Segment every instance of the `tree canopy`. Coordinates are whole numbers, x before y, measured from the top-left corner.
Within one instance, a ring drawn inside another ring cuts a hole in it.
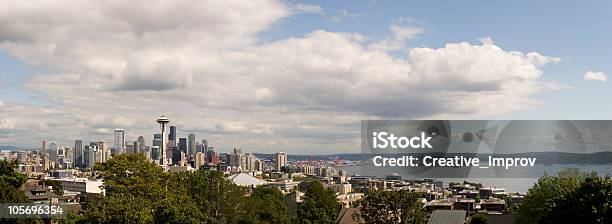
[[[485,214],[479,213],[474,215],[470,218],[470,220],[469,224],[487,224],[487,216]]]
[[[16,161],[10,161],[5,159],[0,161],[0,203],[12,203],[27,202],[28,200],[24,192],[20,189],[22,185],[26,182],[27,178],[26,176],[16,171],[17,163]]]
[[[199,170],[195,172],[165,173],[162,168],[138,155],[127,155],[123,154],[115,156],[107,162],[95,166],[99,177],[104,179],[103,186],[107,194],[96,201],[92,202],[90,206],[79,214],[71,214],[65,223],[188,223],[289,223],[290,219],[283,201],[283,196],[278,190],[264,187],[256,188],[249,197],[247,189],[234,184],[219,171]]]
[[[552,211],[557,211],[562,203],[567,203],[574,204],[573,197],[587,179],[598,178],[597,174],[595,172],[589,173],[580,171],[576,169],[565,169],[552,176],[548,175],[541,176],[534,186],[529,189],[523,201],[518,209],[517,219],[517,223],[529,224],[536,223],[543,223],[550,219],[554,215],[559,214]],[[598,206],[603,206],[606,204],[601,204]]]
[[[562,198],[558,198],[555,202],[555,206],[540,220],[540,223],[598,223],[602,224],[607,223],[612,223],[612,180],[608,177],[588,177],[581,184],[579,188]]]
[[[327,223],[335,223],[336,219],[341,208],[341,206],[334,193],[331,189],[325,189],[320,181],[312,181],[305,193],[304,199],[302,203],[298,205],[297,212],[298,223],[316,223],[320,224]]]
[[[390,191],[389,192],[381,189],[367,193],[369,194],[360,201],[361,208],[361,216],[366,223],[388,223],[419,224],[427,222],[426,213],[423,209],[422,204],[419,200],[420,194],[408,190]]]
[[[4,160],[0,160],[0,203],[26,203],[30,201],[25,194],[21,187],[27,180],[27,176],[20,173],[15,170],[18,164],[16,161],[11,161],[3,159]],[[0,218],[0,223],[13,223],[17,224],[26,223],[42,223],[42,220],[33,218],[31,219],[4,219]]]

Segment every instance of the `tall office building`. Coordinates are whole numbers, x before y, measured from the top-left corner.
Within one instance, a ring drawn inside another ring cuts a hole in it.
[[[219,157],[214,147],[210,147],[208,151],[208,153],[206,157],[209,164],[210,163],[211,163],[215,165],[219,164]]]
[[[111,153],[110,149],[108,147],[108,142],[104,141],[99,141],[97,147],[98,145],[98,151],[100,159],[99,158],[100,162],[106,162],[109,158],[110,160]]]
[[[178,149],[182,152],[187,153],[187,139],[185,138],[179,138],[178,147]]]
[[[114,149],[113,154],[120,154],[125,152],[125,130],[123,129],[115,129],[114,134]]]
[[[142,152],[141,150],[141,152],[146,160],[148,161],[152,160],[151,149],[149,146],[145,146],[143,150]]]
[[[161,149],[162,139],[162,135],[160,134],[154,134],[152,144],[152,146],[156,146]]]
[[[168,137],[168,144],[170,147],[171,148],[177,146],[177,139],[176,126],[170,126],[170,131]]]
[[[58,159],[59,161],[59,158],[63,158],[65,156],[65,152],[64,148],[58,145],[57,149],[57,153]]]
[[[204,151],[202,147],[204,147],[199,143],[201,142],[197,142],[196,145],[196,153],[199,152],[203,152]]]
[[[195,155],[196,151],[196,137],[194,133],[188,135],[188,152],[186,152],[187,158],[193,157]]]
[[[202,152],[197,152],[194,156],[194,168],[197,169],[198,169],[204,165],[205,165],[206,161],[205,160],[205,154]]]
[[[83,161],[82,168],[89,167],[91,155],[90,152],[90,147],[89,145],[85,145],[83,148]]]
[[[43,155],[43,159],[42,164],[43,166],[43,170],[49,170],[50,166],[49,155],[48,146],[46,140],[43,140],[42,143],[41,153],[45,153]]]
[[[74,161],[73,163],[74,152],[72,148],[68,147],[64,149],[64,156],[62,160],[62,163],[63,167],[68,168],[74,168]]]
[[[237,147],[234,147],[233,152],[234,150],[234,154],[242,154],[242,152],[241,148]]]
[[[102,142],[90,142],[89,147],[89,153],[88,151],[89,157],[89,162],[86,167],[93,168],[96,163],[102,163],[104,158],[103,157],[105,153],[103,153],[100,146],[104,146],[106,145]]]
[[[154,146],[152,147],[151,148],[151,159],[154,160],[159,161],[161,158],[160,146]]]
[[[245,166],[242,168],[245,170],[252,171],[256,171],[257,169],[257,160],[256,156],[252,153],[247,153],[244,158],[245,162]]]
[[[179,150],[174,150],[177,148],[173,148],[175,149],[170,152],[172,152],[171,156],[172,160],[172,165],[180,165],[181,159],[182,159],[182,155],[184,155],[184,153],[183,152]]]
[[[202,142],[202,151],[206,156],[208,153],[208,141],[205,139],[203,139]]]
[[[51,163],[57,163],[58,155],[58,147],[56,143],[53,143],[49,144],[49,159]]]
[[[144,153],[145,147],[146,147],[145,140],[143,136],[139,136],[137,140],[137,148],[136,146],[137,153],[142,153],[140,154]]]
[[[41,153],[47,154],[49,153],[48,150],[48,146],[46,140],[43,140],[42,143]]]
[[[241,167],[242,169],[246,169],[245,167],[245,163],[244,158],[241,152],[241,149],[236,147],[233,149],[233,153],[228,155],[227,159],[229,162],[229,166],[236,167]]]
[[[276,155],[275,166],[276,164],[276,171],[281,171],[281,168],[287,165],[287,154],[283,152],[277,152]]]
[[[79,167],[80,168],[84,167],[84,156],[82,140],[75,140],[74,151],[74,157],[73,162],[75,167]]]
[[[130,154],[134,154],[135,150],[135,147],[137,143],[135,142],[131,142],[127,141],[125,144],[125,149],[126,149],[125,153]]]

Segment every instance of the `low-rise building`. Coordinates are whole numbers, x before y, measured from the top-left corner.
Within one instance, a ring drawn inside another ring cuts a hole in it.
[[[283,180],[285,181],[269,182],[268,184],[269,186],[274,187],[280,190],[280,191],[287,192],[291,191],[293,189],[297,189],[299,184],[299,182],[295,182],[288,180]]]
[[[489,199],[485,199],[480,201],[479,206],[480,204],[480,210],[487,213],[492,214],[501,214],[503,211],[505,207],[505,201],[501,199],[495,198],[491,198]]]
[[[348,194],[352,192],[352,188],[351,184],[332,184],[328,186],[336,193],[341,194]]]
[[[425,208],[428,212],[432,212],[435,210],[452,210],[454,209],[454,205],[455,199],[449,198],[445,199],[433,200],[425,204]]]
[[[99,179],[78,178],[74,177],[72,178],[51,178],[51,180],[55,180],[61,183],[64,190],[73,192],[84,193],[102,194],[105,192],[102,188],[103,184],[103,180]]]

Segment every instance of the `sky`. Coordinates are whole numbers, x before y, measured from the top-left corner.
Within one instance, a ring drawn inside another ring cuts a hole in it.
[[[612,119],[612,104],[608,103],[612,92],[607,76],[612,73],[612,18],[610,1],[497,1],[315,1],[238,0],[210,1],[189,0],[167,1],[146,0],[130,1],[78,1],[74,0],[18,1],[0,0],[0,144],[37,148],[43,139],[70,147],[75,140],[111,142],[114,128],[126,128],[128,140],[143,135],[149,144],[158,127],[154,120],[163,114],[168,116],[181,137],[194,132],[199,140],[205,138],[223,152],[239,146],[245,151],[270,153],[280,151],[296,154],[325,154],[359,152],[360,121],[364,119]]]

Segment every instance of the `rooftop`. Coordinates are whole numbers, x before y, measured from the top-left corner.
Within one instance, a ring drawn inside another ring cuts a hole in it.
[[[465,222],[466,212],[463,210],[434,210],[428,222],[428,224],[464,224]]]
[[[264,185],[268,183],[266,181],[256,178],[245,173],[238,173],[231,175],[227,178],[237,185],[242,186],[250,186],[255,187],[260,185]]]

